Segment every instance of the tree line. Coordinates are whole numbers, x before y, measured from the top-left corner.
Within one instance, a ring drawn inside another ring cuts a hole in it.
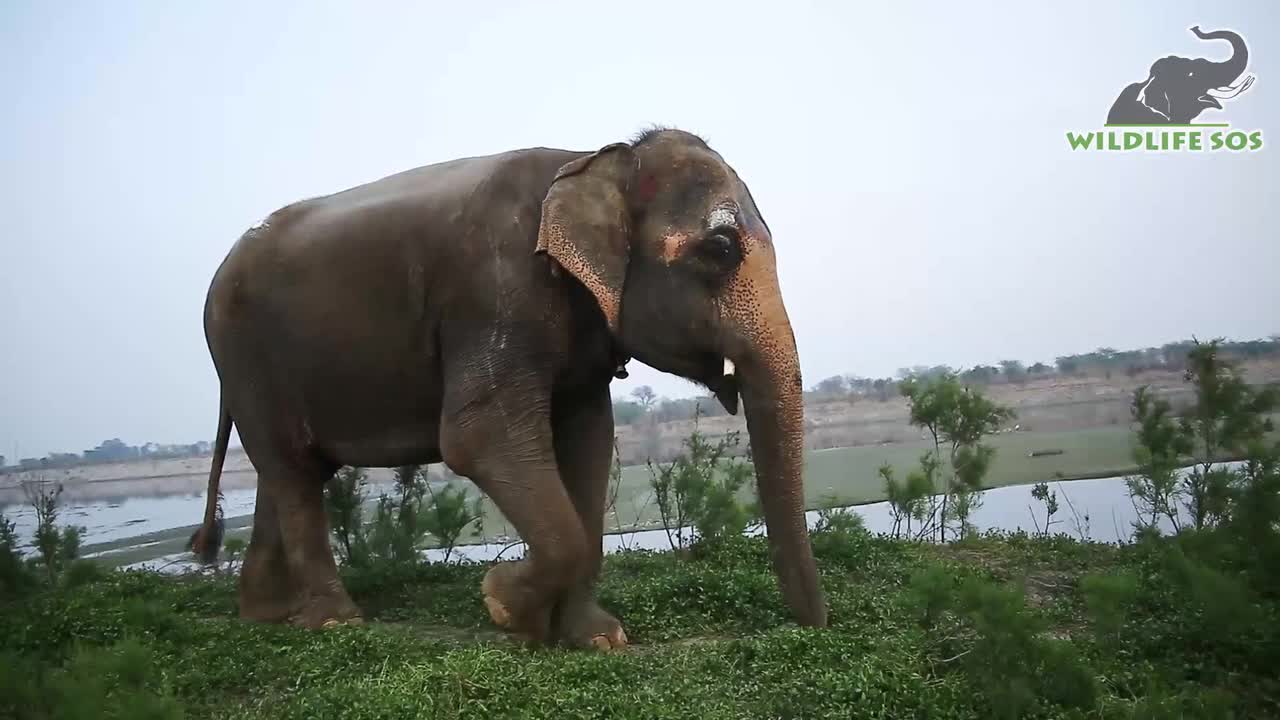
[[[805,393],[806,401],[863,400],[886,402],[900,396],[903,382],[953,377],[965,385],[983,387],[1002,384],[1020,384],[1048,377],[1104,377],[1109,379],[1118,374],[1132,378],[1147,372],[1186,372],[1188,359],[1198,342],[1192,339],[1166,343],[1158,347],[1124,350],[1104,346],[1091,352],[1060,356],[1051,364],[1040,361],[1028,364],[1018,360],[1003,360],[994,365],[979,364],[967,369],[957,369],[947,365],[920,365],[899,369],[895,377],[870,378],[850,374],[829,376],[812,385]],[[614,416],[616,425],[637,425],[641,420],[657,423],[695,419],[695,415],[713,417],[727,414],[714,397],[707,395],[690,398],[672,399],[657,396],[650,386],[640,386],[627,398],[614,401]],[[1238,341],[1217,340],[1217,351],[1223,358],[1247,361],[1280,357],[1280,334],[1268,338]]]

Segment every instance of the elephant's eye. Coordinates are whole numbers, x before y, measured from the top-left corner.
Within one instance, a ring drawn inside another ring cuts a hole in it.
[[[727,235],[718,233],[708,237],[709,250],[716,255],[721,256],[728,256],[732,250],[733,242]]]
[[[734,227],[717,227],[704,237],[699,247],[702,256],[716,265],[722,267],[735,265],[740,257],[741,251],[738,234]]]

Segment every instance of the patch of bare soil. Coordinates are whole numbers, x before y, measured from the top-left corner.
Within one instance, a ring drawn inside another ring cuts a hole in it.
[[[505,643],[516,643],[498,628],[462,628],[446,625],[422,623],[410,621],[371,620],[366,623],[367,627],[379,628],[391,632],[405,633],[421,639],[451,644],[464,645]]]
[[[1069,600],[1076,592],[1083,569],[1066,569],[1028,559],[1010,558],[1006,549],[1004,553],[980,543],[970,544],[933,546],[940,556],[957,563],[977,568],[997,582],[1016,582],[1021,585],[1026,605],[1035,610],[1045,612],[1053,621],[1045,634],[1058,639],[1067,639],[1088,629],[1080,619],[1054,611],[1054,607]]]

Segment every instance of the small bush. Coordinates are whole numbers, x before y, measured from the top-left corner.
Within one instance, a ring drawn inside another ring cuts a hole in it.
[[[37,551],[36,563],[44,572],[48,581],[52,582],[66,566],[78,556],[83,528],[76,526],[58,526],[57,519],[60,509],[60,498],[64,488],[60,483],[50,490],[42,480],[23,483],[23,489],[35,511],[37,523],[33,545]]]
[[[740,535],[748,527],[754,513],[739,500],[740,493],[754,478],[754,466],[730,454],[740,443],[738,434],[733,432],[713,443],[699,432],[696,426],[683,443],[685,451],[667,464],[649,462],[650,482],[671,547],[677,550],[687,550],[694,541],[714,544],[732,536]],[[685,534],[691,525],[694,535]]]
[[[813,532],[819,534],[833,534],[847,536],[861,536],[868,533],[863,517],[851,509],[836,507],[829,505],[818,510],[819,518]]]
[[[0,707],[17,717],[69,719],[174,720],[186,717],[182,706],[161,678],[153,651],[136,638],[126,638],[106,647],[77,645],[66,665],[41,673],[27,663],[6,662],[12,658],[0,658],[0,703]]]
[[[1044,704],[1080,709],[1093,707],[1100,691],[1083,657],[1067,642],[1045,637],[1046,620],[1028,609],[1020,586],[997,584],[977,576],[959,577],[941,565],[931,564],[911,573],[903,599],[923,628],[936,638],[937,650],[954,654],[939,663],[944,668],[957,668],[981,692],[994,717],[1015,718],[1044,711]]]
[[[346,466],[337,472],[325,489],[325,506],[332,530],[338,541],[338,553],[343,564],[354,567],[366,567],[378,562],[398,564],[422,562],[429,536],[438,539],[448,561],[457,542],[468,527],[474,524],[473,534],[479,535],[483,530],[482,496],[469,497],[466,489],[451,482],[438,491],[434,488],[426,468],[414,464],[396,468],[396,483],[394,495],[381,494],[376,503],[373,518],[368,524],[364,520],[364,504],[367,498],[365,470]]]
[[[904,520],[906,537],[912,537],[913,521],[922,524],[921,531],[925,529],[923,525],[928,507],[928,502],[935,486],[938,463],[935,453],[927,452],[921,455],[919,468],[909,472],[904,482],[897,481],[892,466],[885,462],[877,471],[883,481],[886,495],[894,522],[892,536],[896,539],[903,531]]]
[[[25,594],[36,585],[36,578],[31,568],[22,555],[15,524],[0,514],[0,601],[17,597]]]
[[[955,584],[955,577],[941,565],[931,564],[920,570],[913,572],[909,578],[904,598],[910,606],[917,609],[918,621],[924,628],[931,628],[935,626],[943,611],[951,607]]]
[[[1108,574],[1092,574],[1084,576],[1080,582],[1080,588],[1089,614],[1093,620],[1099,639],[1106,643],[1111,643],[1118,640],[1125,621],[1139,593],[1139,581],[1136,575],[1128,571],[1124,571]]]
[[[337,540],[337,552],[345,564],[358,566],[368,564],[369,552],[363,526],[363,507],[366,497],[367,476],[363,468],[345,466],[337,471],[332,479],[326,484],[324,492],[324,504],[331,531]]]
[[[483,497],[477,494],[473,499],[469,501],[467,490],[451,482],[437,492],[427,484],[430,500],[422,515],[422,522],[426,532],[437,538],[445,551],[443,561],[448,562],[456,543],[468,526],[475,524],[472,533],[477,536],[484,531],[481,522],[483,518],[482,505]]]

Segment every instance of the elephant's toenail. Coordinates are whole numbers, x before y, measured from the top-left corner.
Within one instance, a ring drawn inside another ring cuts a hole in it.
[[[501,627],[506,627],[510,621],[510,614],[502,603],[490,596],[485,596],[484,601],[494,623]]]
[[[607,651],[612,648],[609,639],[603,635],[597,635],[593,637],[591,642],[595,649]]]
[[[336,619],[331,618],[323,622],[321,627],[325,629],[336,627],[340,625],[340,621]]]

